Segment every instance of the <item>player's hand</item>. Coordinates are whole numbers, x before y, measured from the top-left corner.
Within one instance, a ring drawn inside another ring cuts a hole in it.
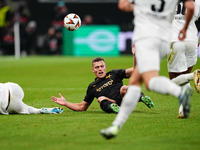
[[[60,98],[58,98],[53,96],[51,97],[52,101],[60,105],[61,105],[65,106],[66,104],[66,100],[65,99],[61,94],[60,92],[59,94]]]
[[[187,30],[184,29],[180,30],[178,37],[180,41],[183,41],[186,37],[186,31]]]

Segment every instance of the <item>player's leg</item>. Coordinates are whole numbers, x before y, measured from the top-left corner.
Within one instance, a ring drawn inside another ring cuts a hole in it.
[[[152,52],[156,54],[151,54],[151,52],[150,51],[146,51],[149,49],[149,45],[150,43],[150,46],[153,41],[145,39],[146,40],[135,41],[137,64],[130,78],[129,83],[128,89],[126,95],[125,95],[120,108],[120,111],[117,116],[113,122],[111,127],[101,130],[101,134],[105,137],[107,138],[111,138],[117,135],[118,132],[123,125],[124,124],[131,113],[136,106],[136,105],[139,100],[141,92],[142,77],[141,77],[140,73],[144,72],[147,72],[149,69],[149,63],[151,66],[157,66],[158,69],[159,67],[158,63],[157,65],[155,64],[159,62],[159,61],[154,64],[151,63],[155,62],[151,60],[156,60],[150,56],[156,56],[159,58],[158,54],[156,53],[159,53],[154,51]],[[151,48],[150,49],[155,49],[153,48],[155,47]]]
[[[190,86],[189,82],[193,80],[195,81],[194,76],[195,78],[195,70],[193,73],[189,73],[192,71],[193,65],[195,65],[197,61],[197,43],[195,42],[176,42],[172,44],[172,50],[174,54],[174,58],[172,60],[168,60],[168,70],[170,79],[175,83],[182,86],[190,87]],[[179,109],[179,113],[178,118],[182,118],[184,117],[183,112],[183,106],[181,105]]]
[[[8,85],[10,94],[10,104],[8,108],[8,112],[11,114],[16,114],[14,113],[21,114],[29,114],[29,113],[26,106],[25,105],[22,101],[24,97],[24,92],[23,90],[18,84],[9,82],[5,84],[7,84]]]
[[[115,101],[108,98],[104,96],[102,96],[97,99],[100,105],[100,107],[104,112],[109,113],[118,113],[120,108],[116,103]]]
[[[126,121],[131,113],[132,113],[133,109],[136,107],[137,103],[139,100],[141,92],[141,87],[140,87],[142,80],[140,80],[140,76],[137,67],[134,70],[134,71],[130,78],[130,83],[134,83],[137,85],[129,85],[128,88],[126,95],[125,95],[121,105],[120,110],[117,116],[110,127],[105,129],[103,129],[101,130],[101,134],[106,138],[108,139],[116,136],[118,133],[120,129]]]
[[[194,71],[192,74],[191,72],[194,65],[196,64],[197,60],[197,42],[193,42],[192,41],[188,42],[175,42],[172,44],[172,48],[171,50],[173,53],[173,59],[168,59],[168,65],[167,63],[168,68],[169,76],[172,81],[179,85],[184,85],[188,83],[193,80],[194,76]]]
[[[40,110],[29,106],[23,103],[24,93],[23,89],[17,84],[15,83],[7,83],[9,87],[10,97],[10,105],[8,109],[9,113],[25,114],[36,113],[40,113]]]
[[[154,106],[155,108],[155,106],[150,97],[145,95],[142,91],[140,97],[140,98],[138,102],[143,102],[148,108],[152,109]],[[120,93],[122,97],[123,98],[127,91],[128,87],[129,86],[125,86],[125,85],[120,88]]]
[[[191,68],[197,63],[198,48],[197,45],[199,43],[195,42],[188,42],[190,41],[186,42],[186,49],[187,47],[186,55],[188,68],[191,69],[188,72],[191,72],[192,69]],[[199,82],[200,74],[200,70],[198,69],[193,72],[193,77],[194,85],[196,89],[197,93],[199,93],[200,95],[200,84],[199,86],[200,80]]]
[[[149,89],[153,91],[155,91],[162,94],[170,94],[178,98],[179,98],[179,103],[182,104],[183,104],[184,110],[184,117],[187,117],[189,115],[190,109],[190,97],[192,93],[191,89],[190,88],[186,86],[187,87],[182,87],[182,88],[171,81],[168,78],[164,77],[155,77],[157,78],[153,78],[149,81],[145,82]],[[185,67],[185,66],[180,66],[180,68],[184,69]],[[182,55],[182,59],[183,58],[186,56]],[[173,62],[176,60],[175,58]],[[187,65],[186,65],[186,69],[187,69]]]
[[[177,118],[182,118],[180,119],[185,118],[184,113],[184,108],[182,104],[181,104],[179,108],[179,112]],[[188,88],[186,87],[190,88],[191,88],[191,87],[190,83],[188,83],[184,85],[181,87],[185,87]]]
[[[170,94],[176,97],[178,97],[180,93],[181,89],[181,88],[166,77],[159,76],[158,70],[159,72],[160,68],[160,63],[161,59],[165,57],[167,54],[166,48],[167,49],[169,49],[169,45],[168,43],[158,39],[150,39],[146,40],[142,40],[135,43],[136,49],[137,65],[139,69],[139,71],[142,76],[142,80],[143,80],[145,84],[147,89],[153,91],[157,92],[161,94]],[[142,56],[144,57],[139,57]],[[137,50],[138,48],[138,52]]]
[[[136,49],[137,66],[131,76],[127,93],[124,98],[119,112],[115,120],[113,121],[112,126],[106,129],[101,130],[101,134],[105,137],[107,138],[111,138],[117,135],[119,130],[123,125],[126,121],[128,117],[131,113],[135,107],[139,99],[141,91],[141,86],[143,79],[147,88],[148,89],[163,94],[170,94],[175,96],[181,98],[179,98],[180,104],[183,104],[184,110],[184,115],[189,115],[188,112],[189,107],[190,93],[189,89],[185,89],[181,90],[181,87],[180,87],[167,78],[165,77],[159,77],[158,75],[158,71],[160,68],[160,59],[164,57],[166,52],[166,49],[168,49],[168,44],[157,39],[146,39],[144,40],[140,40],[135,43]],[[159,52],[160,48],[164,52]]]
[[[12,83],[8,82],[10,83],[5,83],[8,85],[10,94],[10,104],[8,108],[8,112],[12,114],[12,113],[23,114],[33,114],[31,113],[35,114],[44,113],[49,113],[53,114],[62,113],[63,111],[62,109],[58,107],[52,108],[46,108],[38,109],[27,105],[22,101],[24,97],[24,92],[22,88],[17,84],[16,83]]]
[[[24,108],[25,106],[26,108],[30,115],[31,114],[40,114],[41,113],[41,109],[35,108],[26,104],[24,104]]]
[[[193,80],[194,75],[194,71],[193,73],[181,74],[179,75],[178,73],[177,76],[174,75],[175,78],[171,78],[172,81],[177,84],[182,86],[183,85],[187,84],[188,83]],[[171,72],[168,74],[173,74]]]

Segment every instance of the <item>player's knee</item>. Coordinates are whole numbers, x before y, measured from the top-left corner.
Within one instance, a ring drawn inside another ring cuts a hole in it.
[[[126,94],[127,90],[128,87],[126,86],[122,86],[120,90],[120,94],[123,96]]]
[[[97,100],[100,104],[103,100],[107,100],[107,98],[105,96],[100,96]]]

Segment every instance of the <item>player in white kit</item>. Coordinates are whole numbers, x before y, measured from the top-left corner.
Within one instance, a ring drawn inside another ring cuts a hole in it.
[[[136,105],[139,98],[139,94],[141,91],[141,86],[144,81],[147,89],[153,91],[157,92],[161,94],[169,94],[174,96],[178,98],[180,105],[183,104],[184,116],[188,118],[190,111],[190,97],[192,94],[192,90],[187,87],[182,88],[166,77],[162,76],[159,76],[160,62],[162,58],[166,57],[167,53],[170,48],[171,30],[172,25],[171,25],[175,9],[177,2],[176,0],[135,0],[133,5],[127,0],[119,0],[119,8],[126,11],[132,7],[134,11],[135,18],[134,19],[135,26],[134,31],[135,48],[136,62],[136,66],[133,72],[129,81],[128,91],[124,97],[120,110],[117,116],[110,127],[101,130],[101,134],[108,139],[115,137],[132,112]],[[193,1],[189,0],[184,0],[184,4],[187,9],[186,17],[186,21],[182,29],[179,34],[179,40],[183,40],[186,36],[186,32],[189,23],[192,18],[194,11],[194,6]]]
[[[195,3],[195,8],[194,15],[188,27],[187,31],[187,35],[184,41],[179,41],[178,37],[179,31],[183,26],[185,22],[185,17],[184,15],[186,11],[183,2],[179,2],[176,7],[176,9],[172,25],[172,31],[171,48],[170,52],[168,55],[168,70],[170,79],[172,80],[179,85],[186,86],[190,86],[190,81],[194,80],[194,84],[196,89],[199,94],[200,92],[200,86],[198,81],[200,76],[200,70],[195,70],[195,71],[191,73],[193,67],[196,63],[197,61],[198,45],[198,31],[195,22],[200,16],[200,0],[195,0],[194,5]],[[181,104],[179,111],[178,119],[179,118],[184,118],[182,105]]]
[[[38,109],[27,105],[22,101],[24,97],[24,93],[23,90],[18,84],[10,82],[6,82],[8,83],[0,83],[0,114],[6,115],[11,114],[59,114],[63,112],[63,109],[58,107],[50,108],[44,108]]]

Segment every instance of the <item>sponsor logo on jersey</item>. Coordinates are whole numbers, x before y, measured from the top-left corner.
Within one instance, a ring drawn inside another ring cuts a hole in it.
[[[113,80],[111,78],[111,80],[107,82],[95,90],[98,92],[101,92],[101,90],[113,84]]]

